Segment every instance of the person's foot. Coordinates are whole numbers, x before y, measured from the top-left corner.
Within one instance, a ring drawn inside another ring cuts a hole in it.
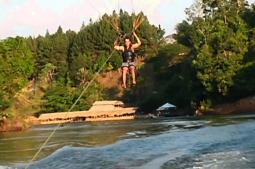
[[[122,84],[122,88],[126,89],[127,88],[126,84]]]
[[[135,85],[136,85],[136,81],[133,81],[132,84]]]

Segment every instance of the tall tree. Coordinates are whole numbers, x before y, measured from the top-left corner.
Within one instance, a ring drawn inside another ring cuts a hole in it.
[[[203,15],[196,17],[190,14],[191,26],[188,22],[178,26],[180,35],[178,36],[180,42],[184,42],[192,47],[196,56],[193,62],[193,64],[197,71],[197,76],[198,78],[204,86],[207,92],[212,93],[216,92],[222,95],[227,95],[229,89],[233,84],[233,78],[242,67],[242,61],[247,50],[247,42],[248,38],[247,31],[247,25],[242,19],[239,13],[244,10],[244,1],[239,1],[203,0],[200,5],[203,10]]]
[[[5,40],[0,42],[0,94],[1,98],[0,104],[4,104],[0,106],[1,107],[5,107],[6,103],[11,101],[11,100],[17,91],[18,91],[28,82],[34,71],[34,59],[30,50],[24,38],[18,37],[14,38],[9,38]]]

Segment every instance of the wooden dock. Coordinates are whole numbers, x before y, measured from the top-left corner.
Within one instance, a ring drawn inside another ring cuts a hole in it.
[[[41,124],[51,124],[62,123],[73,122],[92,121],[96,121],[117,120],[129,120],[134,119],[135,115],[135,114],[138,109],[137,107],[125,107],[123,102],[119,101],[96,101],[91,108],[87,111],[62,112],[52,113],[41,114],[38,119],[38,123]]]

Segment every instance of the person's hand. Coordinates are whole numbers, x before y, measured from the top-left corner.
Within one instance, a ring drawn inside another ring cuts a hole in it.
[[[123,32],[119,32],[119,36],[118,37],[119,39],[123,39],[125,35],[125,33]]]

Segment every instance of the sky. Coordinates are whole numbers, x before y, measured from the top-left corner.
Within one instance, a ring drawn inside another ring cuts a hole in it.
[[[166,30],[166,34],[170,34],[174,32],[176,24],[186,18],[185,9],[191,6],[194,0],[0,0],[0,39],[3,39],[7,37],[22,36],[32,36],[45,35],[47,29],[51,33],[55,33],[59,25],[65,30],[71,29],[78,32],[83,22],[86,24],[89,22],[89,19],[96,20],[105,13],[111,14],[113,10],[123,9],[129,12],[133,12],[138,13],[142,10],[152,24],[159,25]],[[255,0],[250,0],[251,2]]]

